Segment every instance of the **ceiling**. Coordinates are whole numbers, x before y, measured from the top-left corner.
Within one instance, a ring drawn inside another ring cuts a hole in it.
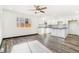
[[[44,10],[47,12],[43,14],[44,13],[41,13],[35,14],[34,11],[31,10],[34,8],[33,5],[4,5],[3,8],[15,11],[26,14],[30,15],[34,15],[32,16],[37,15],[44,16],[42,15],[46,16],[59,17],[69,17],[79,15],[79,6],[69,5],[71,6],[65,5],[45,5],[47,6],[47,10]]]

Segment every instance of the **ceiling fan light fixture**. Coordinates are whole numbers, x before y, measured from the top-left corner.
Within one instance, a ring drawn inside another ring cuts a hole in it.
[[[45,13],[45,9],[47,9],[47,7],[42,5],[34,5],[35,10],[34,8],[35,14],[36,14],[40,12],[43,13]]]

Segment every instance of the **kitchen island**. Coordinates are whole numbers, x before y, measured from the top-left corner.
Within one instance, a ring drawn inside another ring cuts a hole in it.
[[[66,38],[66,37],[68,33],[68,25],[60,25],[62,26],[58,25],[50,25],[46,26],[43,25],[39,26],[39,34],[49,34],[53,36],[61,37],[62,38]]]

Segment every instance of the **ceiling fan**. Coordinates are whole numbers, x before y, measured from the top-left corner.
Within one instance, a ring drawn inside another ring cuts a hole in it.
[[[35,14],[39,12],[44,13],[45,13],[45,9],[47,9],[47,7],[42,5],[34,5],[35,10],[34,8],[33,10],[35,11]]]

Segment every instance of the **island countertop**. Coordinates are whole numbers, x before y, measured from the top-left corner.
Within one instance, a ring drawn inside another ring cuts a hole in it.
[[[57,29],[67,29],[69,27],[66,25],[46,25],[48,26],[43,25],[39,25],[38,29],[39,28],[46,28]]]

